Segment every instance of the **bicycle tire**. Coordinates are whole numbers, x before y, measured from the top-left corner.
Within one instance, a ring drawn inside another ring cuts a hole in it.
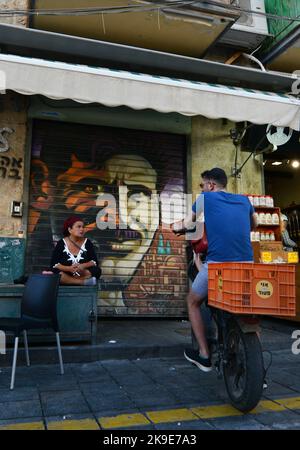
[[[237,324],[230,326],[226,336],[227,361],[223,366],[224,379],[228,395],[233,406],[240,411],[244,412],[248,412],[255,408],[261,399],[263,389],[264,373],[264,369],[262,351],[260,341],[256,333],[244,333]],[[242,368],[241,361],[242,359],[230,349],[231,339],[237,338],[241,344],[241,349],[244,354],[244,363]],[[239,393],[237,382],[235,388],[230,377],[235,377],[235,381],[240,373],[244,370],[244,383]]]

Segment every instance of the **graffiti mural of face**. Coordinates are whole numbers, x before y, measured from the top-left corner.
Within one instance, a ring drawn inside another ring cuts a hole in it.
[[[91,168],[91,164],[78,161],[74,155],[72,159],[72,167],[66,172],[58,177],[58,186],[62,191],[66,208],[76,213],[84,213],[85,221],[89,222],[86,235],[99,247],[102,275],[101,304],[109,306],[124,306],[122,293],[132,278],[136,270],[150,246],[159,223],[159,207],[156,192],[157,174],[149,162],[143,157],[130,154],[118,154],[105,161],[101,170]],[[96,224],[96,216],[107,204],[103,199],[104,194],[111,194],[116,200],[115,218],[116,229],[99,230]],[[119,196],[120,188],[127,191],[126,200]],[[126,217],[128,226],[125,230],[121,225]]]

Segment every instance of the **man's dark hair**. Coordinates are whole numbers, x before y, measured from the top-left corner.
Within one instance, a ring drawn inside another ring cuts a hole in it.
[[[212,168],[214,169],[204,171],[202,174],[201,172],[201,176],[203,179],[215,181],[217,184],[225,188],[226,188],[227,184],[227,176],[224,170],[220,168]]]

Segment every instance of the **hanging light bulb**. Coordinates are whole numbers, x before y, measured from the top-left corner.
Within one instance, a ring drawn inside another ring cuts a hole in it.
[[[291,164],[292,166],[292,167],[296,169],[299,168],[300,164],[300,162],[298,160],[294,160],[294,162],[293,160]]]

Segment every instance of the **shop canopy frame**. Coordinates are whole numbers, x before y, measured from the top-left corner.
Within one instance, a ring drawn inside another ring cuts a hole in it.
[[[275,126],[288,127],[296,131],[300,131],[300,100],[290,95],[209,83],[136,73],[106,68],[86,66],[6,54],[0,54],[0,79],[2,92],[6,90],[11,90],[24,95],[42,95],[55,100],[70,99],[82,104],[97,103],[110,107],[126,106],[136,110],[152,109],[162,113],[170,113],[175,112],[187,116],[204,116],[211,119],[225,118],[235,122],[248,121],[255,124],[271,124]]]

